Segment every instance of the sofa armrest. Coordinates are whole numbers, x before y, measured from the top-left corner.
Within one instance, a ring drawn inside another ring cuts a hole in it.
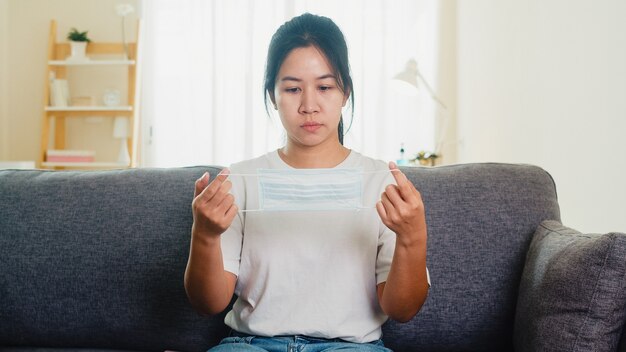
[[[533,237],[527,256],[520,286],[515,322],[514,339],[515,351],[617,351],[626,319],[626,233],[584,234],[564,226],[556,221],[544,221],[539,226]]]

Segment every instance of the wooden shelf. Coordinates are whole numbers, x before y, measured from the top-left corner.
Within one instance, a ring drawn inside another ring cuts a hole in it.
[[[129,166],[128,164],[115,162],[42,162],[42,167],[52,168],[57,167],[85,168],[125,168]]]
[[[134,110],[132,106],[121,106],[117,107],[105,106],[77,106],[55,107],[51,107],[49,106],[45,108],[45,111],[73,112],[111,112],[130,111]]]
[[[114,65],[135,65],[135,60],[127,60],[123,59],[115,60],[103,60],[91,59],[89,60],[52,60],[48,61],[48,64],[54,66],[85,66]]]
[[[137,163],[139,128],[140,124],[139,89],[140,80],[138,76],[141,61],[138,50],[138,44],[140,40],[140,21],[138,21],[135,42],[91,42],[86,46],[86,59],[75,59],[71,57],[71,46],[69,42],[57,42],[57,23],[52,19],[48,36],[46,71],[44,86],[44,99],[42,110],[41,148],[36,166],[44,168],[83,168],[87,169],[136,167]],[[107,139],[112,139],[110,131],[111,120],[100,126],[79,127],[83,124],[68,120],[93,117],[125,118],[128,124],[128,137],[126,141],[130,159],[128,164],[113,162],[46,162],[46,150],[89,149],[108,148],[105,153],[100,154],[104,160],[116,159],[111,154],[113,148],[120,148],[119,143],[108,143]],[[69,86],[76,88],[75,97],[98,95],[97,91],[111,89],[109,79],[120,80],[113,84],[116,90],[127,91],[127,98],[120,97],[123,106],[94,106],[88,105],[52,106],[52,101],[72,101],[66,89],[56,84],[54,80],[66,80]],[[71,86],[81,79],[89,84]],[[89,133],[94,137],[82,138],[79,133]],[[51,99],[50,94],[54,88],[56,99]],[[108,70],[117,73],[109,78]],[[94,69],[82,69],[85,67],[94,67]],[[65,125],[80,126],[70,128]],[[111,147],[106,144],[118,146]]]

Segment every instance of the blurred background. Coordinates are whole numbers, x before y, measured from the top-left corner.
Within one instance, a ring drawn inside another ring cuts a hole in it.
[[[355,92],[355,105],[344,112],[348,129],[345,146],[382,160],[404,159],[410,165],[419,153],[436,154],[435,165],[477,162],[527,163],[541,166],[555,178],[564,223],[584,232],[626,231],[626,184],[623,175],[626,171],[626,69],[626,2],[619,0],[439,0],[290,1],[196,0],[0,0],[0,163],[7,165],[32,165],[39,157],[42,141],[42,113],[44,109],[48,39],[51,19],[58,23],[57,40],[62,43],[71,27],[87,30],[93,42],[139,41],[137,108],[138,116],[136,166],[141,167],[166,167],[190,165],[227,165],[281,147],[284,138],[278,117],[264,108],[262,79],[267,47],[272,33],[288,19],[305,11],[330,17],[340,26],[348,41]],[[66,142],[67,149],[95,149],[99,157],[116,159],[119,149],[113,120],[94,116],[67,121]],[[69,90],[101,100],[108,89],[126,89],[116,86],[117,74],[113,68],[89,77],[74,71]],[[398,84],[408,66],[414,85],[403,91]],[[130,4],[133,13],[121,16],[115,7]]]

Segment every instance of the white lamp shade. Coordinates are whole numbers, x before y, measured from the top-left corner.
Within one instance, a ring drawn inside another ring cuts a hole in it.
[[[113,132],[113,137],[117,139],[124,139],[129,137],[128,119],[125,117],[115,117],[114,121]]]
[[[399,79],[393,79],[391,82],[392,88],[398,93],[399,93],[403,95],[414,97],[418,95],[418,90],[416,86],[405,80]]]
[[[393,87],[400,93],[411,96],[416,96],[418,93],[418,85],[417,78],[418,72],[417,67],[417,63],[414,59],[410,59],[407,63],[404,70],[395,76],[392,81]]]
[[[130,4],[119,4],[115,6],[116,11],[119,16],[124,17],[134,12],[134,7]]]

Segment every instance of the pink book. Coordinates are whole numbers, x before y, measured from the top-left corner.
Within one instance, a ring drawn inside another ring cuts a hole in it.
[[[53,155],[47,157],[47,161],[50,162],[93,162],[95,157],[91,156],[57,156]]]

